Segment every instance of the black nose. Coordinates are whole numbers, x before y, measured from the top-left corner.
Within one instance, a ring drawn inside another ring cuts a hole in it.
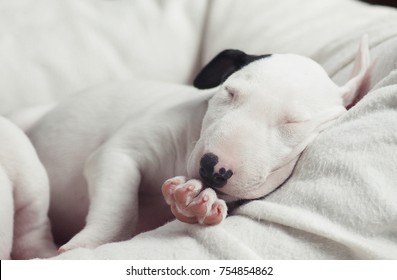
[[[218,158],[215,154],[209,153],[205,153],[202,157],[200,161],[200,168],[199,173],[204,182],[211,187],[220,188],[226,185],[227,181],[234,173],[230,170],[226,170],[225,168],[221,167],[218,172],[214,172],[215,167],[218,162]]]

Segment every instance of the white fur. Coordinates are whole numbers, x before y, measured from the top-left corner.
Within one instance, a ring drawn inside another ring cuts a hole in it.
[[[161,185],[168,178],[181,175],[191,179],[198,179],[199,162],[203,154],[210,152],[219,156],[219,162],[215,168],[225,167],[232,170],[234,174],[220,191],[216,199],[214,191],[209,194],[211,203],[221,200],[231,201],[241,198],[256,198],[266,195],[282,184],[290,175],[300,154],[311,141],[345,111],[346,96],[353,100],[357,90],[364,81],[369,64],[368,43],[364,39],[358,55],[359,72],[345,86],[339,87],[333,83],[322,68],[312,60],[298,55],[281,54],[253,62],[232,75],[218,88],[202,91],[189,87],[133,81],[115,84],[82,93],[73,99],[58,106],[29,131],[29,135],[49,173],[51,185],[51,198],[50,215],[58,241],[63,242],[74,236],[60,251],[68,250],[78,247],[94,247],[107,242],[127,239],[140,231],[156,227],[173,217],[161,193]]]
[[[11,122],[0,116],[0,222],[1,226],[0,231],[0,259],[7,259],[11,257],[15,259],[26,259],[36,257],[49,257],[56,254],[56,248],[53,242],[47,212],[49,204],[49,188],[47,175],[45,170],[39,160],[35,151],[25,134]]]

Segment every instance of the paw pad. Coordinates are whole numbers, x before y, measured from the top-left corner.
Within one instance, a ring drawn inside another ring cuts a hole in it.
[[[162,191],[166,201],[171,207],[171,211],[178,220],[188,223],[197,223],[209,225],[219,224],[226,216],[227,211],[227,207],[225,202],[217,197],[215,191],[209,188],[204,188],[202,182],[198,180],[192,180],[186,181],[186,178],[182,177],[175,177],[168,180],[162,185]]]

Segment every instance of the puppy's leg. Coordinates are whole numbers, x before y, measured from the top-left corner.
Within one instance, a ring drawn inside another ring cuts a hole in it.
[[[12,186],[5,172],[0,168],[0,229],[0,259],[2,260],[9,259],[12,247],[13,225],[14,208],[13,205]]]
[[[85,227],[67,243],[58,250],[62,252],[80,247],[93,248],[105,243],[110,242],[124,240],[130,238],[133,234],[135,230],[138,218],[138,196],[141,177],[137,164],[127,155],[118,151],[111,151],[102,148],[91,156],[87,162],[85,168],[85,175],[88,185],[88,189],[90,200],[90,204]]]
[[[225,201],[218,199],[215,191],[209,188],[204,189],[201,181],[195,179],[187,181],[185,177],[178,176],[170,179],[165,182],[162,187],[162,191],[166,201],[171,206],[171,210],[176,218],[181,221],[187,223],[197,223],[209,225],[219,224],[226,217],[227,211],[227,207]]]
[[[45,169],[38,161],[25,161],[23,168],[19,171],[19,175],[15,179],[13,188],[14,206],[14,230],[12,256],[15,259],[27,259],[40,257],[41,258],[50,257],[56,255],[57,250],[52,237],[50,226],[50,222],[47,214],[49,206],[49,184],[47,175]]]

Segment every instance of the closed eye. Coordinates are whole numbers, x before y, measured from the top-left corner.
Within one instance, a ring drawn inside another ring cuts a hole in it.
[[[235,100],[237,97],[237,91],[236,89],[229,86],[226,86],[225,89],[228,95],[228,96],[231,100]]]
[[[297,113],[299,114],[290,115],[286,117],[282,120],[282,123],[287,124],[287,125],[290,124],[292,125],[306,122],[310,120],[311,119],[311,115],[307,113]]]

